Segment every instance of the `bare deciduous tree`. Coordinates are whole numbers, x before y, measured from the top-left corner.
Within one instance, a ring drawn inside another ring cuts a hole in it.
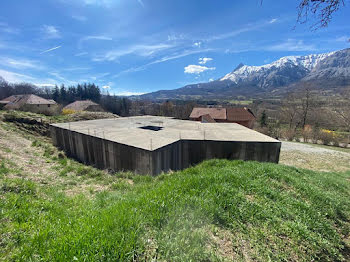
[[[317,29],[321,27],[327,27],[331,20],[334,13],[338,11],[342,7],[346,4],[344,0],[301,0],[301,1],[298,7],[298,23],[305,23],[309,21],[310,15],[316,17],[316,23],[313,24],[311,28],[313,29]]]
[[[289,129],[295,128],[296,119],[297,115],[298,107],[298,102],[296,97],[294,93],[289,93],[282,102],[281,109],[280,114],[281,112],[281,116],[280,116],[282,120],[288,123]]]
[[[346,127],[347,131],[350,132],[350,87],[349,87],[342,93],[342,97],[344,101],[344,102],[342,106],[336,106],[334,109],[335,113],[336,112],[340,119]]]

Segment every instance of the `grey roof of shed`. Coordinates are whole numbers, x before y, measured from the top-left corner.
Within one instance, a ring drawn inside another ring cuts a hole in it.
[[[65,123],[53,124],[53,126],[74,131],[79,133],[86,134],[123,144],[152,151],[180,140],[201,140],[224,141],[262,142],[279,142],[279,141],[260,133],[235,123],[203,123],[195,121],[180,120],[167,117],[149,116],[137,116],[131,117],[93,120]],[[161,127],[159,131],[153,131],[157,127]]]
[[[83,111],[89,107],[90,106],[98,106],[100,105],[90,100],[78,100],[74,102],[69,104],[62,109],[69,109],[79,111]]]
[[[1,100],[1,103],[6,104],[6,107],[15,109],[16,108],[20,108],[21,106],[30,104],[31,105],[54,105],[57,103],[53,100],[49,100],[32,94],[25,94],[23,95],[14,95]]]

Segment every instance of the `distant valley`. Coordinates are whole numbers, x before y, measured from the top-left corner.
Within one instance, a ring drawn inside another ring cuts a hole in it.
[[[307,85],[317,88],[327,93],[333,93],[342,88],[350,85],[350,48],[343,50],[321,54],[312,54],[305,56],[287,56],[268,64],[260,66],[251,66],[240,64],[231,72],[221,78],[211,82],[194,84],[189,85],[173,90],[162,90],[142,95],[137,98],[141,99],[160,100],[174,99],[189,100],[214,99],[233,99],[238,97],[253,98],[259,98],[275,96],[279,96]]]

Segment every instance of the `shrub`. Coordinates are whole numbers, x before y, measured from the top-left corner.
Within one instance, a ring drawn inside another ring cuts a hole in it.
[[[76,111],[72,109],[63,109],[62,112],[63,115],[73,114],[77,112]]]
[[[334,137],[333,133],[331,133],[333,132],[328,130],[322,129],[324,130],[321,130],[319,134],[319,138],[322,142],[324,145],[328,145],[333,141]]]
[[[312,141],[313,128],[309,125],[306,125],[302,131],[302,134],[304,142],[308,142],[311,138]]]
[[[289,129],[285,130],[283,130],[282,134],[283,138],[287,139],[289,141],[293,141],[296,135],[296,134],[295,130]]]

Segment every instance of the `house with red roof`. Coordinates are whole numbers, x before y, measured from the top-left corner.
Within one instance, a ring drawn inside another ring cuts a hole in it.
[[[244,126],[252,129],[256,118],[252,111],[246,107],[226,108],[204,108],[194,107],[190,115],[190,120],[196,121],[200,121],[204,123],[222,122],[233,123],[237,123]]]

